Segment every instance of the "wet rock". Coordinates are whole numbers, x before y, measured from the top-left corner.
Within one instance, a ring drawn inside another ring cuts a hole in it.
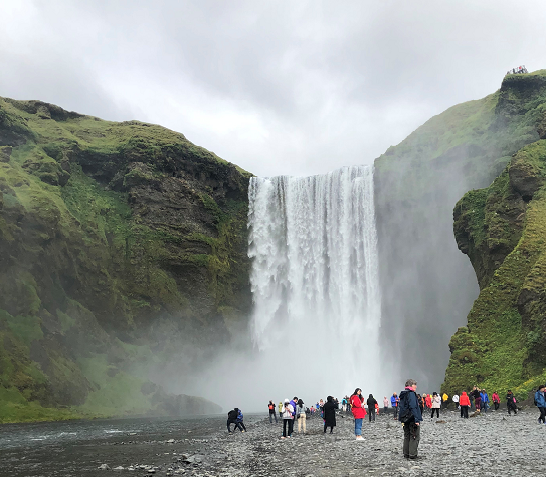
[[[111,469],[109,465],[107,464],[103,464],[98,467],[99,470],[109,470]]]

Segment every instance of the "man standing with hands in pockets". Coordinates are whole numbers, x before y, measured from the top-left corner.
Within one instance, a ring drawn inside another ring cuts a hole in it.
[[[402,422],[404,429],[403,454],[405,458],[413,459],[417,459],[418,455],[418,448],[420,437],[420,422],[422,422],[421,412],[418,403],[418,399],[416,393],[417,382],[412,379],[408,379],[405,384],[405,389],[400,393],[399,410],[399,421]]]

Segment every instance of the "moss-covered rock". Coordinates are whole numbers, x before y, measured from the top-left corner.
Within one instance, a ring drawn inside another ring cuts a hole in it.
[[[481,291],[468,317],[468,327],[459,329],[450,342],[451,356],[442,389],[449,393],[466,389],[475,384],[502,393],[509,389],[515,390],[520,399],[527,399],[530,390],[545,379],[546,353],[546,267],[546,188],[543,181],[546,176],[546,140],[540,140],[523,148],[514,155],[506,169],[488,188],[466,194],[454,209],[454,233],[461,250],[469,255],[480,282]]]
[[[137,413],[185,412],[200,406],[182,405],[163,404],[175,398],[142,394],[142,383],[185,342],[199,343],[205,348],[228,342],[233,319],[241,322],[247,318],[250,305],[246,228],[248,173],[187,141],[183,135],[158,126],[135,121],[116,123],[74,113],[40,101],[18,101],[0,98],[0,309],[3,338],[0,348],[4,361],[13,364],[4,371],[0,389],[14,400],[0,420],[11,421],[23,418],[26,407],[32,420],[38,413],[35,406],[79,406],[76,415],[103,415]]]
[[[456,329],[466,324],[466,317],[478,292],[473,270],[454,245],[452,215],[454,205],[469,192],[455,209],[456,237],[459,247],[471,257],[481,288],[485,286],[519,239],[526,205],[542,182],[535,164],[523,159],[522,152],[514,161],[511,157],[524,147],[539,140],[546,107],[546,70],[526,75],[508,75],[503,79],[500,90],[482,99],[458,104],[431,118],[399,144],[390,148],[375,161],[375,192],[382,302],[382,342],[384,349],[397,350],[409,362],[419,362],[420,366],[415,377],[423,386],[433,389],[437,387],[447,364],[448,356],[445,344]],[[490,193],[482,190],[501,174]],[[527,155],[534,155],[533,148],[524,150]],[[511,170],[503,172],[511,160]]]

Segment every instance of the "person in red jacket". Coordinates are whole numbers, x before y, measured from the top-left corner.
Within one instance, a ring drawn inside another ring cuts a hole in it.
[[[432,400],[430,394],[427,394],[425,398],[425,404],[428,409],[430,409],[432,405]]]
[[[494,405],[495,410],[496,412],[499,408],[500,404],[500,397],[496,391],[495,391],[492,396],[492,398]]]
[[[470,400],[466,392],[462,392],[462,394],[460,397],[460,403],[459,401],[461,412],[461,418],[468,418],[468,412],[470,405]]]
[[[355,421],[355,430],[356,440],[363,440],[361,433],[362,433],[362,424],[363,420],[367,413],[364,408],[364,397],[362,396],[362,392],[360,388],[357,388],[353,394],[350,399],[351,408]]]

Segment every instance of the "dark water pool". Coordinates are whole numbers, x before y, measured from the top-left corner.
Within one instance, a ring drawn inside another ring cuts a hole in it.
[[[97,470],[100,465],[106,463],[112,468],[119,466],[125,467],[133,464],[160,465],[171,462],[179,453],[197,453],[204,450],[208,443],[203,441],[216,432],[225,430],[226,417],[217,415],[186,418],[154,418],[58,422],[54,423],[0,425],[0,475],[13,477],[90,476],[105,475],[104,471]],[[251,423],[264,415],[246,416],[245,422]],[[166,442],[173,439],[174,443]]]

